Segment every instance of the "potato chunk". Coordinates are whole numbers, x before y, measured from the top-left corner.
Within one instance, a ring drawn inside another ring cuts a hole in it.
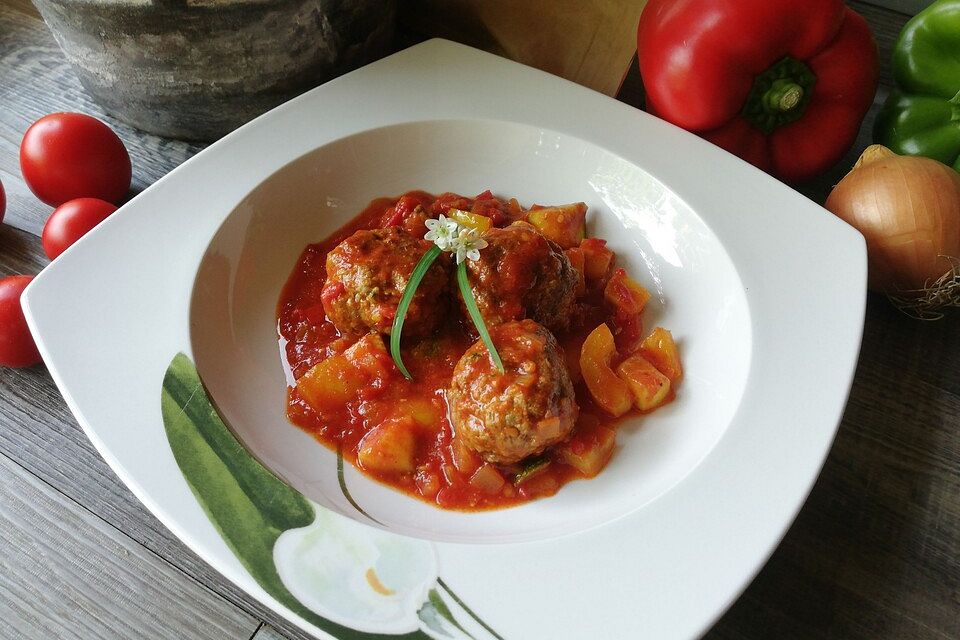
[[[451,442],[451,459],[456,469],[466,476],[472,475],[483,463],[483,461],[478,454],[471,450],[465,443],[462,438],[454,437]]]
[[[416,436],[414,432],[415,425],[412,419],[390,419],[369,430],[360,441],[357,453],[358,462],[364,469],[386,473],[407,473],[415,471]]]
[[[649,411],[663,404],[667,399],[671,386],[670,379],[662,373],[651,363],[641,355],[634,355],[623,361],[617,368],[617,375],[627,383],[633,395],[634,405],[642,411]]]
[[[314,366],[296,382],[296,388],[304,399],[317,411],[333,410],[356,398],[357,389],[365,383],[365,378],[350,361],[341,354],[330,357]]]
[[[606,241],[598,238],[587,238],[581,242],[580,247],[584,254],[585,264],[585,276],[588,281],[603,281],[606,277],[613,263],[614,253],[610,249],[606,247]]]
[[[580,202],[572,204],[532,209],[527,213],[527,221],[539,230],[544,236],[558,244],[561,248],[566,249],[578,246],[585,236],[585,219],[587,208],[585,203]]]
[[[559,461],[575,468],[587,477],[594,477],[603,469],[612,455],[615,444],[616,436],[615,431],[606,427],[598,426],[582,430],[579,426],[569,441],[557,447],[556,454]]]
[[[384,382],[392,376],[395,368],[379,334],[371,333],[363,337],[343,353],[332,356],[314,366],[296,382],[296,387],[300,394],[314,409],[320,411],[336,409],[357,398],[360,391],[376,381]]]
[[[403,417],[408,416],[424,431],[436,433],[440,430],[441,425],[441,421],[444,415],[443,411],[432,399],[412,397],[402,399],[397,403],[394,414],[399,417]]]
[[[488,495],[497,495],[505,485],[505,480],[501,474],[490,464],[484,464],[470,477],[469,484],[474,488]]]

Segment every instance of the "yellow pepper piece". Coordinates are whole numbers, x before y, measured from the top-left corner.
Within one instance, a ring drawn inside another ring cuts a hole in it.
[[[477,230],[478,233],[482,234],[492,227],[492,221],[489,217],[473,213],[458,209],[449,209],[447,216],[461,225]]]

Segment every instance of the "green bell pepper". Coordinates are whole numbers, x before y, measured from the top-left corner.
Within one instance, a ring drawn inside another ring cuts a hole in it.
[[[960,55],[960,0],[938,0],[910,20],[901,32],[893,51],[893,70],[897,88],[892,92],[878,116],[874,130],[874,140],[899,154],[926,156],[951,165],[960,172]]]

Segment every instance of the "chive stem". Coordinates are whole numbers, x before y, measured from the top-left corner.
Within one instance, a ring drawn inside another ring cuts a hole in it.
[[[477,329],[479,334],[487,349],[493,362],[497,369],[501,374],[505,373],[504,365],[493,343],[483,318],[479,310],[471,288],[470,288],[466,270],[466,262],[461,262],[457,268],[457,276],[459,288],[466,307],[471,318]]]
[[[395,364],[406,379],[411,380],[412,376],[403,363],[400,348],[402,330],[406,314],[418,287],[423,278],[430,267],[442,251],[438,246],[433,245],[423,256],[413,269],[398,306],[391,330],[390,349]]]

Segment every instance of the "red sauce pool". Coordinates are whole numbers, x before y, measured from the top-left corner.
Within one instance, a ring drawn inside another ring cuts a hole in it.
[[[550,463],[521,483],[512,482],[523,466],[496,467],[506,481],[497,493],[477,489],[469,480],[483,461],[454,441],[446,404],[446,394],[456,362],[474,341],[467,319],[451,319],[438,334],[419,341],[404,341],[402,357],[414,379],[407,381],[398,373],[386,383],[357,388],[355,397],[335,409],[315,410],[294,386],[288,391],[287,418],[369,476],[414,497],[449,509],[473,511],[507,507],[555,493],[563,484],[583,476],[578,470],[544,454]],[[358,338],[342,336],[326,316],[321,301],[321,290],[326,279],[325,262],[327,253],[355,231],[397,224],[413,200],[422,204],[432,217],[452,207],[489,214],[500,227],[518,216],[518,205],[493,198],[488,191],[473,200],[448,193],[437,197],[418,190],[397,198],[377,198],[359,215],[324,241],[306,246],[284,288],[278,303],[278,328],[287,361],[294,378],[298,380],[315,365],[348,349]],[[402,413],[429,417],[430,426],[417,431],[415,472],[380,473],[357,464],[359,442],[370,429]],[[580,299],[569,331],[556,336],[567,355],[567,362],[575,363],[585,336],[598,324],[611,321],[600,291],[589,291]],[[573,376],[581,416],[572,438],[588,444],[600,428],[612,429],[622,419],[638,412],[632,411],[619,418],[611,418],[593,403],[577,372]]]

